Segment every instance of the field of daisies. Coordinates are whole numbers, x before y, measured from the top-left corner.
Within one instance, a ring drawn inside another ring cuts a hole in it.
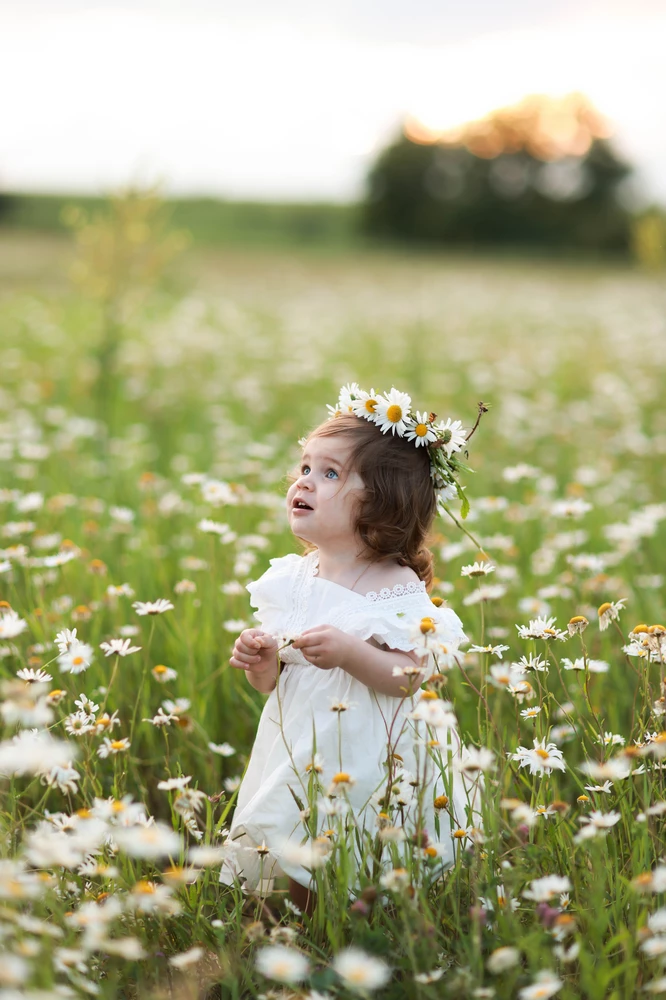
[[[666,491],[666,296],[661,278],[628,267],[372,253],[352,255],[181,250],[177,260],[149,220],[131,217],[124,250],[83,222],[71,241],[2,236],[0,245],[0,997],[301,998],[630,998],[666,992],[666,686]],[[226,837],[264,699],[228,661],[233,640],[252,617],[245,584],[263,573],[270,558],[297,550],[284,514],[285,475],[298,459],[297,439],[323,418],[343,382],[403,390],[418,408],[473,425],[480,400],[489,406],[471,443],[465,486],[472,510],[463,522],[458,501],[436,525],[434,599],[459,613],[470,641],[459,649],[445,644],[425,619],[420,640],[438,664],[432,679],[412,697],[416,740],[447,775],[451,766],[444,733],[454,711],[467,753],[460,764],[476,805],[460,813],[445,794],[437,797],[438,830],[419,828],[420,781],[387,750],[387,779],[375,796],[376,827],[358,831],[344,801],[354,777],[315,755],[306,775],[294,776],[304,828],[294,856],[314,871],[318,903],[312,918],[297,910],[280,879],[266,900],[218,882]],[[351,899],[345,883],[356,840],[364,859]],[[455,863],[441,865],[450,828],[455,844]]]

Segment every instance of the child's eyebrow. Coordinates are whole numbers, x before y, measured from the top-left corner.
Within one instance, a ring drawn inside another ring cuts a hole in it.
[[[320,456],[321,461],[342,466],[343,463],[337,458],[325,455]],[[301,460],[301,464],[306,461],[309,457],[307,453],[304,453]]]

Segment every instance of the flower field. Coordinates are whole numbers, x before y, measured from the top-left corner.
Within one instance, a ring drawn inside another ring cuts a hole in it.
[[[666,407],[666,299],[661,278],[618,266],[422,256],[187,251],[170,282],[108,315],[100,296],[60,278],[73,252],[65,242],[21,260],[5,235],[0,252],[0,999],[88,996],[140,998],[352,997],[632,998],[666,992],[666,686]],[[377,828],[358,832],[345,807],[345,779],[322,780],[335,763],[314,759],[302,793],[303,847],[316,877],[318,906],[311,918],[296,909],[281,882],[266,902],[218,882],[235,797],[265,699],[227,662],[234,639],[252,617],[245,584],[263,573],[270,558],[298,550],[283,509],[287,472],[298,459],[297,439],[323,418],[343,382],[404,389],[419,407],[473,426],[480,400],[489,408],[471,442],[465,486],[472,510],[463,522],[457,499],[436,525],[434,592],[461,616],[470,644],[453,649],[424,624],[422,642],[439,667],[413,701],[420,746],[448,769],[446,746],[438,738],[453,709],[468,752],[463,767],[482,804],[462,817],[440,796],[440,831],[418,828],[419,781],[387,753],[387,783],[377,794]],[[352,900],[345,889],[354,839],[360,835],[366,864]],[[438,862],[449,825],[457,847],[452,868]]]

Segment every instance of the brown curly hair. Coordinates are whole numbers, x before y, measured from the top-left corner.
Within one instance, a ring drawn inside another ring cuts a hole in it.
[[[373,561],[391,559],[414,570],[418,577],[430,588],[433,580],[433,557],[426,543],[436,511],[436,498],[430,473],[430,462],[426,447],[415,447],[414,442],[380,431],[376,424],[351,414],[342,414],[319,425],[307,436],[306,442],[315,437],[344,436],[352,441],[350,465],[360,476],[366,488],[356,507],[356,529]],[[306,552],[315,547],[307,545]]]

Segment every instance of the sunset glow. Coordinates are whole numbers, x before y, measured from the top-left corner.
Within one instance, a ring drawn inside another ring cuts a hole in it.
[[[424,141],[538,93],[560,98],[574,92],[585,94],[614,129],[619,151],[644,170],[644,189],[666,193],[666,128],[658,95],[666,92],[666,64],[662,53],[666,14],[658,13],[559,18],[552,26],[495,31],[442,45],[406,43],[320,31],[283,20],[230,18],[210,5],[187,9],[97,6],[82,10],[43,6],[37,19],[20,3],[0,6],[0,86],[13,97],[4,110],[0,184],[12,190],[96,190],[131,180],[163,179],[172,192],[216,192],[230,197],[327,198],[344,200],[357,194],[373,157],[409,117],[411,133]]]

